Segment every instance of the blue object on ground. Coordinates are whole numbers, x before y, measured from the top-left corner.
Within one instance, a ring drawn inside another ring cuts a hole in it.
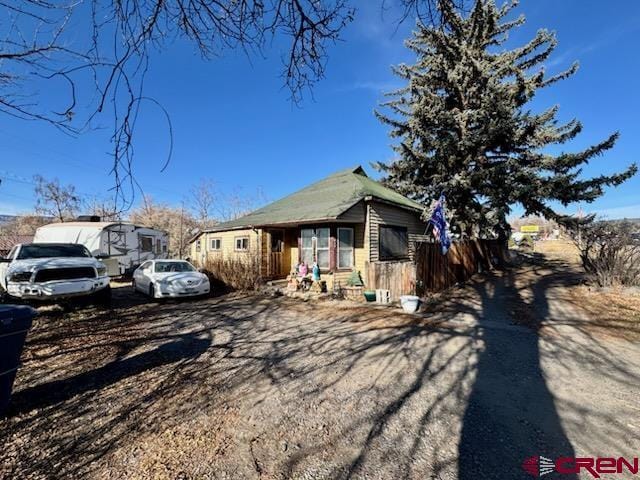
[[[32,322],[36,312],[33,308],[27,306],[7,305],[0,305],[0,416],[2,416],[9,404],[13,383],[18,369],[20,365],[20,358],[27,334],[32,325]]]

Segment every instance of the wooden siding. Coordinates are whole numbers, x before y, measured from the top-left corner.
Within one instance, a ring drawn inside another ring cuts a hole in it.
[[[191,259],[196,266],[201,267],[205,265],[207,258],[228,258],[232,256],[254,254],[259,252],[258,248],[260,244],[260,237],[262,234],[262,230],[243,229],[245,230],[233,230],[218,232],[204,233],[199,238],[201,241],[201,248],[200,252],[196,252],[196,240],[190,245]],[[240,251],[235,251],[235,239],[238,237],[249,237],[249,248],[248,252]],[[211,250],[211,240],[218,237],[221,241],[221,246],[220,250]]]
[[[339,222],[357,223],[365,223],[366,207],[364,201],[360,201],[338,217]]]
[[[372,262],[380,261],[379,254],[379,229],[380,225],[386,225],[403,227],[407,228],[409,240],[409,259],[414,258],[414,243],[425,240],[426,238],[425,233],[428,225],[420,219],[420,214],[409,210],[380,202],[374,200],[369,202],[368,209],[369,213],[368,218],[369,250],[369,260]]]

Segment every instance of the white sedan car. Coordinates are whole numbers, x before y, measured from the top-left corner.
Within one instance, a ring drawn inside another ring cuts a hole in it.
[[[139,291],[148,295],[153,298],[169,298],[204,295],[210,293],[210,285],[208,277],[204,274],[197,271],[195,267],[186,261],[178,260],[151,260],[145,262],[133,272],[132,284],[134,291]]]

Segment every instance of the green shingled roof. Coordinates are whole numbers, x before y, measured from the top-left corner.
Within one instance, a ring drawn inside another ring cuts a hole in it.
[[[422,206],[373,180],[367,176],[361,166],[350,169],[338,172],[279,200],[235,220],[219,224],[207,231],[212,232],[242,228],[284,224],[306,223],[316,221],[334,220],[360,201],[367,197],[372,197],[397,204],[403,207],[422,211]]]

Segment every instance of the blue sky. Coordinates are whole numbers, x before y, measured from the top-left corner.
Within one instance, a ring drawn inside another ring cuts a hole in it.
[[[402,43],[413,27],[411,20],[396,28],[394,11],[381,12],[377,1],[356,0],[357,18],[345,31],[344,40],[330,47],[326,76],[299,107],[288,101],[288,91],[282,88],[280,41],[262,57],[247,57],[243,52],[228,52],[211,62],[203,62],[190,45],[180,42],[154,57],[146,82],[147,94],[161,102],[171,115],[174,129],[174,147],[172,160],[165,172],[160,172],[167,146],[166,130],[160,113],[148,104],[138,122],[135,173],[140,185],[156,200],[176,204],[188,197],[189,189],[203,178],[210,178],[224,190],[241,189],[251,194],[260,188],[269,199],[276,199],[333,172],[359,163],[375,176],[368,163],[392,158],[387,128],[376,120],[372,111],[382,99],[382,93],[400,85],[390,70],[390,65],[414,60]],[[622,134],[616,148],[583,169],[586,176],[617,171],[639,159],[640,141],[640,94],[637,87],[640,70],[637,51],[640,46],[640,1],[523,0],[516,13],[525,13],[528,23],[511,36],[512,45],[523,43],[542,27],[557,31],[559,46],[547,65],[551,74],[578,60],[581,68],[575,76],[540,93],[532,105],[538,111],[552,104],[560,105],[560,119],[579,118],[585,126],[583,133],[566,148],[581,149],[606,137],[617,129]],[[0,213],[12,214],[29,211],[33,208],[32,176],[38,174],[76,185],[81,195],[106,197],[114,179],[109,176],[110,160],[106,131],[99,130],[73,139],[46,125],[0,115]],[[604,198],[584,208],[615,218],[640,215],[640,175],[620,187],[608,190]],[[99,123],[107,127],[110,118],[102,118]]]

